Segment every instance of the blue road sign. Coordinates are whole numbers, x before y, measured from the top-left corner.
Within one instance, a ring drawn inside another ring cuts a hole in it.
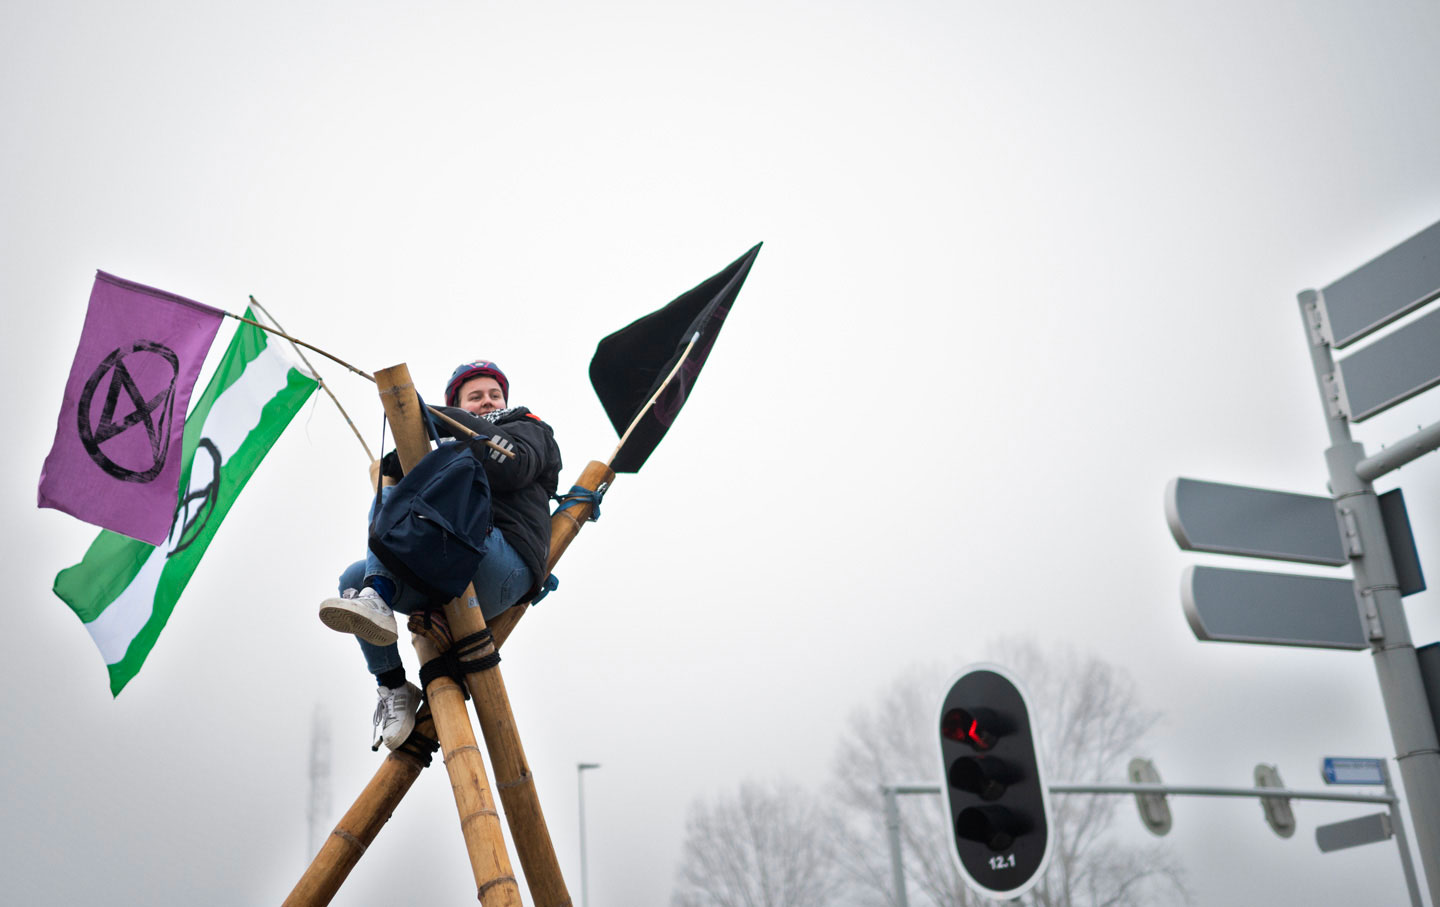
[[[1376,758],[1327,757],[1322,760],[1322,777],[1326,784],[1383,786],[1385,782],[1385,760]]]

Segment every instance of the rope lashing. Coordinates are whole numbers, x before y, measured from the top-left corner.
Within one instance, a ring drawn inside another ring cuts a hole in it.
[[[403,752],[415,758],[420,764],[422,768],[427,768],[431,764],[433,754],[438,750],[440,745],[438,740],[422,734],[417,728],[396,748],[396,752]]]
[[[427,687],[432,681],[441,677],[449,677],[457,681],[464,691],[463,675],[488,670],[500,664],[500,654],[495,648],[492,633],[486,628],[455,641],[452,646],[420,668],[420,678],[423,686]],[[473,657],[488,649],[488,654]]]
[[[567,494],[553,496],[553,500],[558,501],[559,505],[555,512],[557,514],[571,507],[586,503],[591,503],[593,510],[588,518],[589,522],[597,521],[600,515],[600,505],[605,492],[605,486],[593,491],[578,485],[574,485]]]

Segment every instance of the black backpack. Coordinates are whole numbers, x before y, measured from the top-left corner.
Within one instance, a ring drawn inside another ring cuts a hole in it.
[[[386,495],[370,526],[369,548],[389,570],[406,584],[443,603],[461,595],[476,573],[484,553],[484,543],[492,527],[491,490],[481,461],[469,443],[448,443],[430,452]]]

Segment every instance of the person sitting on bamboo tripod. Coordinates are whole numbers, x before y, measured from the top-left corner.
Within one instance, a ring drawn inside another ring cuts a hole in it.
[[[533,600],[544,583],[550,536],[550,500],[555,494],[562,463],[551,427],[522,406],[509,406],[509,382],[494,362],[479,360],[458,365],[446,386],[444,413],[514,454],[513,458],[494,454],[482,457],[484,477],[489,481],[493,525],[484,541],[483,554],[472,582],[483,614],[487,621],[515,604]],[[372,550],[365,560],[350,565],[339,577],[340,596],[324,600],[319,611],[321,622],[338,631],[356,635],[369,670],[377,679],[379,700],[374,719],[378,741],[394,750],[412,731],[421,691],[407,680],[397,644],[397,625],[391,610],[406,614],[444,606],[388,571]],[[401,477],[398,455],[392,451],[381,463],[381,472],[390,478]],[[439,434],[454,436],[443,420],[436,420]]]

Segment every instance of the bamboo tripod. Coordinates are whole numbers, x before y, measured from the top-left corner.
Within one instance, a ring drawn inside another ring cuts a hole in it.
[[[498,815],[460,687],[451,677],[440,676],[425,685],[434,725],[417,722],[419,738],[437,737],[451,781],[479,901],[487,907],[521,905],[518,885],[510,867]],[[498,667],[462,674],[475,707],[517,853],[536,907],[565,907],[572,904],[555,855]],[[334,830],[284,903],[294,907],[328,904],[429,760],[408,742],[389,756]],[[407,367],[402,364],[375,373],[382,403],[393,430],[403,470],[409,471],[430,450],[416,394]],[[594,510],[587,500],[554,514],[547,575]],[[470,590],[444,607],[450,634],[457,640],[488,631]],[[497,617],[489,643],[468,647],[460,660],[462,666],[494,655],[528,606],[518,604]],[[591,492],[605,489],[615,476],[606,464],[591,461],[576,484]],[[444,639],[418,633],[413,640],[422,666],[439,657]]]

